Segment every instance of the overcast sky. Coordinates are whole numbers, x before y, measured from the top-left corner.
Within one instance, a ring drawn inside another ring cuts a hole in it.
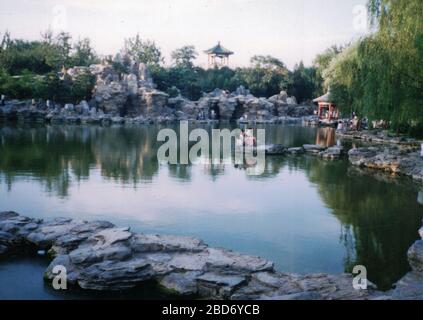
[[[122,47],[124,38],[134,36],[138,31],[144,39],[153,39],[162,50],[168,64],[170,60],[170,52],[176,48],[189,44],[194,45],[200,54],[196,64],[205,66],[207,59],[202,51],[214,46],[219,40],[227,48],[235,52],[231,59],[231,66],[243,66],[248,65],[250,57],[256,54],[269,54],[281,59],[291,68],[302,59],[307,64],[311,63],[316,54],[333,44],[344,44],[361,36],[366,32],[362,24],[364,6],[367,0],[0,0],[0,34],[9,29],[13,37],[32,39],[40,38],[40,33],[50,27],[56,30],[63,29],[71,33],[76,41],[79,37],[90,37],[98,54],[113,54]]]

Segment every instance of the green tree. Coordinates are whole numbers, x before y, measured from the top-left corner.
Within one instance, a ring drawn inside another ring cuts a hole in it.
[[[135,37],[126,39],[125,42],[123,52],[123,56],[127,56],[136,62],[140,63],[144,63],[148,65],[160,65],[164,60],[162,56],[161,50],[155,44],[155,42],[148,40],[143,41],[138,33]]]
[[[277,94],[282,90],[286,90],[290,83],[289,72],[284,63],[275,57],[258,55],[251,58],[251,68],[237,69],[238,77],[241,81],[239,82],[244,82],[254,95],[268,97]]]
[[[92,93],[95,83],[95,78],[90,72],[86,71],[81,73],[76,76],[72,83],[71,90],[71,96],[72,102],[78,103],[82,100],[89,100],[91,97]]]
[[[187,45],[175,50],[171,53],[171,57],[175,65],[179,67],[189,68],[193,68],[193,61],[197,58],[198,54],[195,49],[195,47],[191,45]]]
[[[55,45],[58,51],[58,55],[59,61],[58,59],[59,66],[71,67],[70,62],[71,62],[70,57],[70,55],[72,48],[71,40],[72,38],[70,34],[65,32],[61,32],[57,35]]]
[[[323,53],[316,56],[313,62],[313,65],[316,70],[315,81],[316,92],[315,93],[316,96],[326,93],[328,89],[325,85],[323,74],[324,70],[328,68],[332,60],[341,52],[342,52],[343,48],[335,45],[325,50]]]
[[[369,0],[369,7],[375,29],[374,33],[347,48],[332,61],[324,73],[326,77],[325,84],[331,88],[332,95],[338,105],[345,110],[355,110],[359,113],[372,119],[382,119],[388,121],[397,132],[418,132],[417,128],[421,128],[423,123],[423,2],[419,0]]]
[[[296,97],[297,101],[302,102],[307,100],[311,100],[314,96],[316,91],[316,85],[315,81],[316,77],[316,70],[314,67],[306,68],[302,61],[294,67],[294,70],[291,75],[291,82],[289,86],[288,91],[290,95],[294,95]]]
[[[92,48],[90,39],[86,38],[83,39],[78,41],[74,46],[74,51],[70,57],[72,66],[90,66],[91,64],[95,64],[99,62],[99,60],[93,48]]]

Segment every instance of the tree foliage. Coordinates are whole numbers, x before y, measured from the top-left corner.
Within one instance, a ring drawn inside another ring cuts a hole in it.
[[[74,46],[74,51],[70,58],[71,60],[71,65],[74,66],[89,66],[93,64],[99,63],[99,59],[94,50],[91,44],[91,42],[89,38],[83,38],[85,39],[78,40],[78,41]]]
[[[382,119],[388,121],[396,131],[403,131],[415,128],[423,123],[423,2],[419,0],[370,0],[368,4],[376,31],[368,37],[364,38],[345,49],[333,59],[328,67],[324,72],[326,77],[325,85],[330,86],[332,95],[336,102],[342,109],[354,111],[372,119]]]
[[[294,71],[290,74],[291,82],[288,89],[290,94],[296,97],[299,102],[309,100],[314,97],[318,94],[316,86],[317,80],[317,72],[316,68],[312,67],[305,67],[302,61],[294,67]]]
[[[233,91],[241,85],[247,88],[256,96],[268,97],[277,94],[283,90],[288,90],[290,95],[295,95],[299,101],[312,99],[315,93],[315,67],[307,68],[302,64],[296,67],[293,72],[289,71],[283,62],[275,57],[263,55],[254,56],[251,60],[250,66],[241,68],[232,69],[227,67],[206,69],[193,65],[198,54],[193,45],[187,45],[173,51],[171,55],[173,63],[169,66],[164,66],[164,60],[161,51],[153,41],[142,39],[138,33],[136,36],[125,40],[124,48],[114,56],[109,56],[105,59],[119,72],[123,74],[130,72],[134,63],[143,63],[147,64],[159,89],[167,92],[173,96],[179,94],[191,99],[196,100],[200,98],[204,92],[209,92],[217,88]],[[10,97],[23,98],[42,98],[65,102],[78,101],[83,98],[89,97],[89,91],[92,87],[91,79],[86,75],[82,75],[80,79],[75,79],[71,84],[60,78],[58,74],[63,67],[68,68],[75,66],[87,66],[100,61],[90,42],[86,37],[73,43],[70,34],[63,32],[56,35],[50,30],[46,30],[39,41],[28,41],[12,38],[9,32],[4,33],[0,46],[0,91]]]
[[[176,66],[179,67],[191,68],[194,66],[193,61],[197,58],[198,54],[195,49],[195,47],[191,45],[187,45],[173,51],[171,55],[173,61]]]
[[[150,40],[143,40],[138,33],[135,37],[129,38],[125,40],[125,42],[122,55],[128,57],[132,60],[139,63],[144,63],[149,66],[162,64],[164,61],[160,48],[156,46],[155,42]]]

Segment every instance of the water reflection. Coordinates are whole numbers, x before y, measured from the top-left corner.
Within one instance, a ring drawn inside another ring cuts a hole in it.
[[[21,175],[31,175],[43,182],[49,191],[55,191],[62,196],[66,196],[71,172],[79,181],[88,178],[91,168],[100,168],[102,176],[123,183],[139,184],[151,181],[158,171],[157,151],[161,144],[156,138],[161,126],[139,127],[141,126],[125,127],[120,126],[108,128],[92,126],[48,126],[36,128],[18,128],[4,127],[0,129],[1,142],[0,151],[0,169],[9,188],[12,186],[14,178]],[[292,146],[298,146],[308,142],[316,136],[316,128],[310,128],[275,126],[265,127],[268,142]],[[181,180],[190,181],[190,165],[169,165],[170,175]],[[225,172],[225,164],[209,164],[204,169],[212,176],[219,176]],[[277,174],[279,167],[275,167],[270,163],[266,177]],[[225,128],[225,126],[213,126],[206,125],[202,127],[210,133],[213,128]],[[174,126],[175,131],[179,132],[178,126]]]
[[[392,179],[384,175],[374,176],[349,166],[346,161],[326,162],[313,157],[267,157],[264,175],[258,176],[247,176],[243,167],[226,164],[177,165],[159,166],[156,155],[160,144],[156,139],[160,126],[141,127],[50,126],[37,128],[0,127],[0,210],[21,210],[25,213],[72,214],[84,216],[100,212],[108,219],[115,221],[121,216],[134,224],[139,223],[142,231],[187,234],[200,237],[212,244],[224,246],[247,253],[260,255],[275,261],[280,270],[292,272],[335,272],[350,271],[355,264],[367,266],[370,279],[383,288],[387,288],[407,271],[406,250],[416,238],[422,215],[422,190],[408,180]],[[313,142],[327,146],[337,143],[334,129],[290,126],[265,126],[267,143],[276,143],[291,147]],[[39,186],[49,195],[40,194]],[[203,126],[210,132],[213,127]]]
[[[334,128],[328,127],[322,127],[317,130],[316,139],[316,143],[314,144],[321,145],[326,147],[330,147],[335,145],[336,144],[335,135],[336,137]]]
[[[409,269],[406,254],[409,247],[417,238],[417,231],[423,215],[423,208],[416,200],[417,188],[415,184],[406,180],[402,181],[394,180],[378,179],[358,169],[351,167],[346,163],[320,162],[309,167],[307,174],[311,181],[317,184],[320,195],[325,203],[344,226],[340,238],[346,249],[345,264],[346,271],[350,272],[355,265],[365,265],[373,281],[383,288],[389,288],[393,281],[398,279],[398,275],[406,273]]]

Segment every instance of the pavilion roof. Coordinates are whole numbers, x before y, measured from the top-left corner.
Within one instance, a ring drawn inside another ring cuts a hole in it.
[[[219,43],[217,45],[210,49],[203,51],[208,54],[223,55],[223,56],[230,55],[234,54],[235,53],[231,51],[222,46],[219,41]]]
[[[330,96],[330,92],[327,93],[313,100],[314,103],[324,102],[325,103],[331,103]]]

